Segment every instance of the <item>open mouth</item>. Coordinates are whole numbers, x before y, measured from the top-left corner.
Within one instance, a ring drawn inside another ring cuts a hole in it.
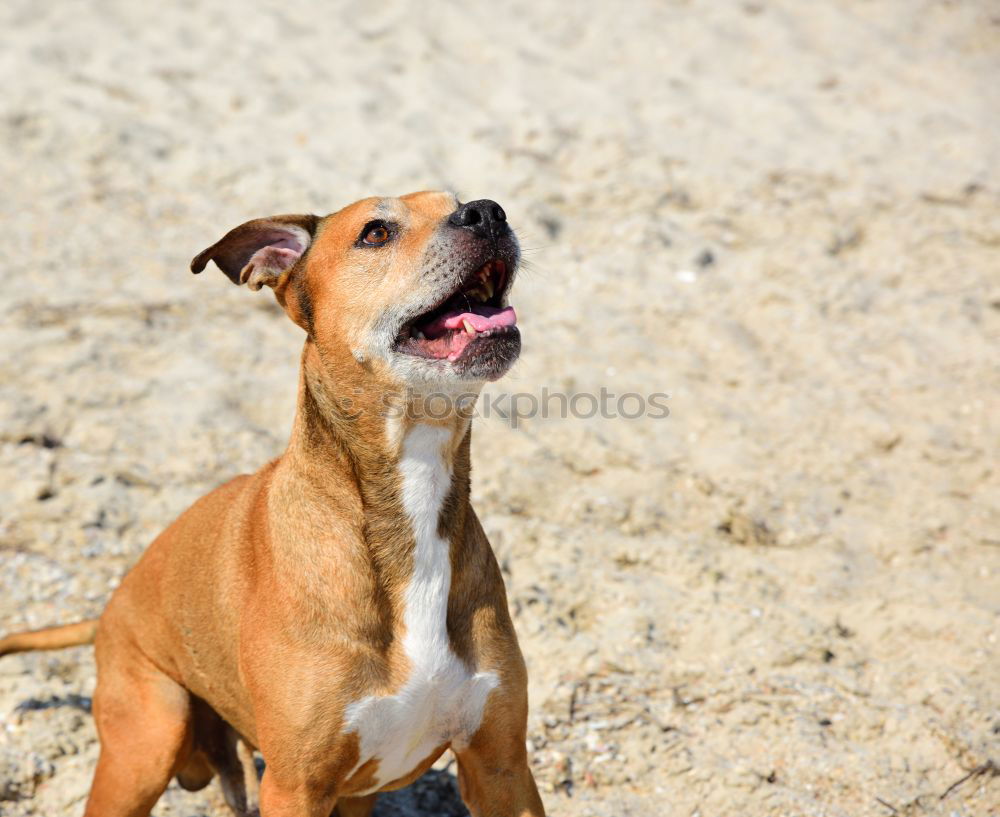
[[[508,346],[517,334],[515,310],[509,306],[502,306],[502,300],[509,278],[507,264],[502,260],[494,259],[487,262],[467,277],[454,293],[435,308],[417,317],[402,328],[396,345],[399,352],[424,358],[454,362],[461,358],[485,352],[497,342],[506,341]]]

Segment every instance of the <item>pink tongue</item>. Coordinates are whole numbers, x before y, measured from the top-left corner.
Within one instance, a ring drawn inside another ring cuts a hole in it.
[[[492,307],[482,306],[477,308],[476,312],[457,312],[448,313],[439,317],[422,329],[427,338],[434,339],[447,330],[462,329],[466,320],[477,332],[482,332],[492,329],[512,326],[516,325],[516,314],[514,308],[509,306],[502,309]]]

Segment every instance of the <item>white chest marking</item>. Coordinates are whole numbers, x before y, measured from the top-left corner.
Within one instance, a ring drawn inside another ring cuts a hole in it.
[[[451,485],[451,470],[441,454],[450,437],[448,429],[418,424],[406,434],[399,469],[402,480],[402,504],[415,538],[413,572],[405,595],[403,648],[410,662],[410,676],[394,695],[370,696],[348,706],[345,713],[346,730],[360,735],[360,756],[357,768],[372,758],[378,758],[377,783],[371,791],[410,773],[437,748],[447,743],[458,743],[471,737],[479,727],[487,697],[499,681],[494,672],[471,673],[450,648],[446,623],[451,574],[449,543],[438,534],[439,513]]]

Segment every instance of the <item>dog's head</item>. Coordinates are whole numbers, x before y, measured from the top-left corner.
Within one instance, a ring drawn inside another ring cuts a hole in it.
[[[284,215],[250,221],[236,228],[194,258],[190,269],[199,274],[212,259],[235,284],[247,283],[250,288],[272,287],[281,306],[331,360],[348,353],[359,364],[404,385],[482,382],[503,376],[519,355],[520,341],[515,314],[506,299],[519,262],[519,245],[502,208],[490,199],[461,204],[450,192],[420,192],[397,198],[366,198],[328,216]]]

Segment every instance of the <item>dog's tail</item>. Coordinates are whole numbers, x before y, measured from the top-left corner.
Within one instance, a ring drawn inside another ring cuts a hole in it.
[[[45,650],[92,644],[95,638],[98,624],[97,618],[66,625],[13,634],[0,639],[0,657],[9,654],[28,651]]]

